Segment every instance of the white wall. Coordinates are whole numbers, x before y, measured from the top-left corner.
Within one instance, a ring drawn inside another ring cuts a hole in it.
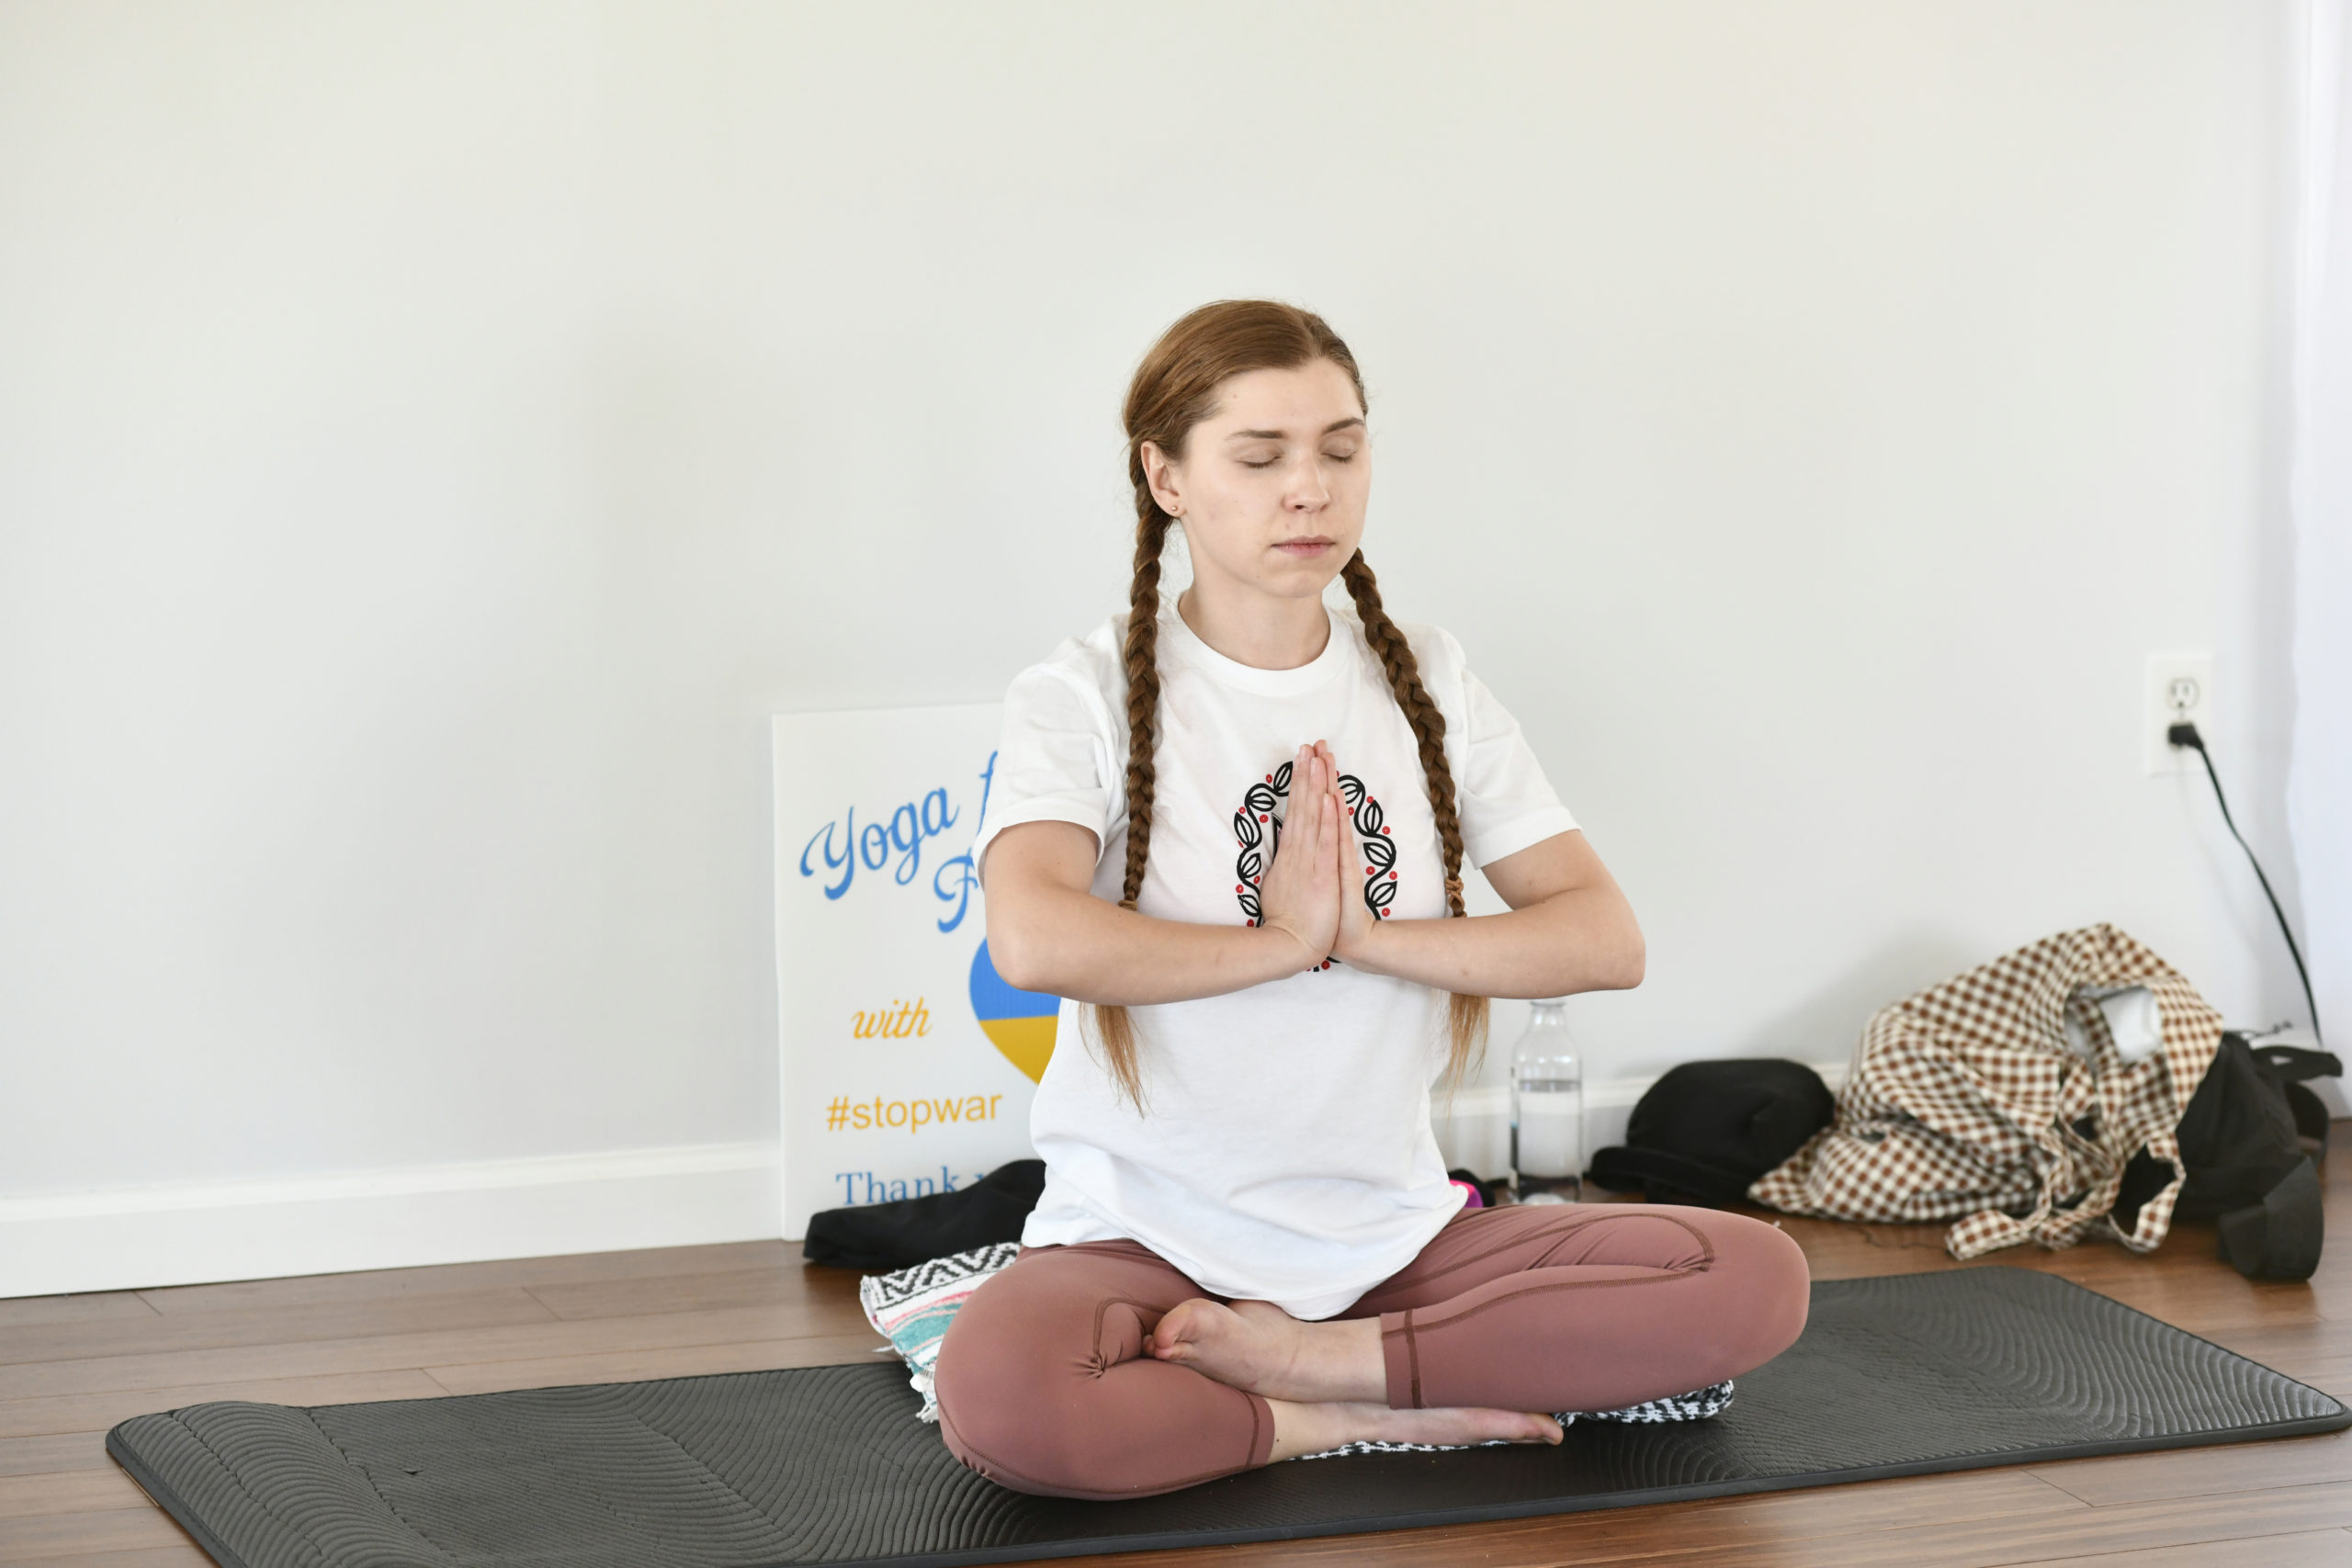
[[[2282,878],[2288,582],[2278,475],[2284,13],[2241,1],[1492,5],[645,4],[0,6],[0,1193],[23,1203],[101,1189],[728,1147],[754,1176],[718,1230],[756,1225],[759,1151],[775,1134],[765,716],[775,710],[978,700],[1122,597],[1128,519],[1115,411],[1130,366],[1166,321],[1204,299],[1250,292],[1309,302],[1351,338],[1371,377],[1379,468],[1368,550],[1400,615],[1449,624],[1525,726],[1645,922],[1652,963],[1643,988],[1576,1005],[1600,1077],[1720,1053],[1840,1058],[1871,1008],[2051,930],[2107,919],[2149,941],[2238,1021],[2301,1010],[2257,896],[2195,778],[2141,776],[2139,682],[2150,649],[2218,652],[2224,777]]]

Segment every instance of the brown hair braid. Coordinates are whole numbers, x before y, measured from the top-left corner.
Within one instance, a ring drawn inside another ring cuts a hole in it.
[[[1417,660],[1405,636],[1386,615],[1372,570],[1359,549],[1342,569],[1342,578],[1359,614],[1369,649],[1380,661],[1394,694],[1415,735],[1441,846],[1448,915],[1456,919],[1466,915],[1462,867],[1464,850],[1453,782],[1443,749],[1447,722],[1420,679]],[[1471,1071],[1481,1053],[1488,1023],[1489,998],[1452,992],[1448,1008],[1450,1053],[1446,1080],[1450,1089]]]
[[[1141,452],[1147,441],[1172,458],[1181,455],[1190,430],[1212,412],[1224,382],[1251,370],[1296,367],[1321,358],[1347,371],[1362,406],[1366,403],[1362,375],[1351,350],[1319,316],[1290,305],[1267,300],[1226,300],[1198,308],[1171,325],[1136,367],[1123,412],[1137,522],[1128,624],[1123,649],[1130,745],[1125,784],[1128,832],[1121,907],[1136,908],[1148,861],[1155,781],[1159,686],[1156,660],[1160,559],[1172,519],[1151,495]],[[1359,551],[1342,570],[1366,634],[1417,739],[1443,853],[1449,914],[1465,915],[1461,877],[1462,848],[1453,781],[1443,753],[1444,720],[1420,682],[1413,653],[1382,607],[1373,575]],[[1094,1005],[1088,1010],[1109,1070],[1123,1095],[1142,1111],[1144,1096],[1132,1020],[1125,1006]],[[1455,994],[1449,999],[1449,1086],[1470,1072],[1484,1044],[1488,998]]]

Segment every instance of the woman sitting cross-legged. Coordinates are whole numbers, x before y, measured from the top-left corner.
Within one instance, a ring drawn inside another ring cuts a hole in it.
[[[1125,414],[1138,522],[1131,609],[1015,679],[980,842],[990,956],[1011,984],[1067,998],[1031,1124],[1048,1177],[1016,1262],[978,1289],[945,1334],[934,1374],[944,1438],[965,1465],[1018,1491],[1093,1499],[1151,1495],[1355,1440],[1559,1442],[1555,1411],[1611,1409],[1735,1378],[1781,1352],[1804,1325],[1809,1282],[1802,1252],[1774,1226],[1714,1210],[1645,1204],[1463,1209],[1430,1133],[1430,1084],[1473,1066],[1491,997],[1546,997],[1638,984],[1644,942],[1625,900],[1505,712],[1444,631],[1390,621],[1362,552],[1372,449],[1361,377],[1350,350],[1317,316],[1270,301],[1228,301],[1195,310],[1168,331],[1134,376]],[[1182,525],[1193,581],[1171,603],[1158,592],[1163,543]],[[1510,912],[1465,916],[1464,859],[1480,865]],[[1326,608],[1332,578],[1343,579],[1353,614]]]

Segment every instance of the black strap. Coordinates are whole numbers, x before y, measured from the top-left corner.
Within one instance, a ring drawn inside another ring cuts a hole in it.
[[[2281,908],[2256,856],[2235,826],[2209,752],[2195,724],[2176,723],[2167,729],[2167,739],[2172,745],[2194,748],[2202,761],[2226,826],[2247,857],[2274,913],[2296,968],[2312,1021],[2313,1037],[2324,1044],[2322,1027],[2305,964]]]
[[[2256,1047],[2252,1053],[2276,1077],[2285,1082],[2299,1082],[2318,1077],[2341,1077],[2343,1072],[2342,1062],[2334,1054],[2284,1045]]]

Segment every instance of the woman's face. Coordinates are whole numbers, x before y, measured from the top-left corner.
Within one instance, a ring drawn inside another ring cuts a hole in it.
[[[1224,382],[1209,416],[1190,429],[1180,454],[1169,455],[1147,442],[1141,452],[1155,499],[1184,525],[1196,585],[1216,593],[1237,588],[1283,599],[1317,598],[1355,551],[1363,530],[1370,479],[1369,436],[1351,379],[1339,365],[1321,358],[1295,367],[1250,371]]]

